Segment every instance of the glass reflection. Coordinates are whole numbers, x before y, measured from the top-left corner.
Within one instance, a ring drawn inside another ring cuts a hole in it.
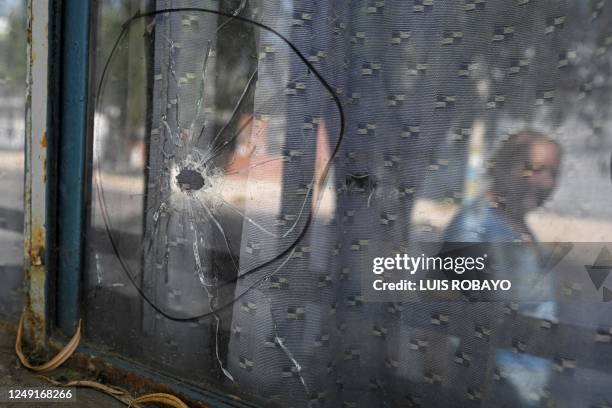
[[[0,274],[4,282],[0,287],[0,318],[16,319],[21,309],[23,254],[23,195],[24,173],[25,116],[26,33],[25,1],[12,0],[0,3]]]
[[[193,11],[169,11],[136,18],[123,33],[114,21],[115,33],[106,40],[105,57],[111,54],[114,38],[120,37],[99,90],[94,139],[94,187],[86,304],[89,336],[107,346],[192,381],[220,386],[269,406],[337,407],[432,406],[530,406],[570,400],[578,405],[602,402],[611,354],[599,346],[609,343],[609,308],[574,301],[602,295],[604,288],[580,286],[572,274],[563,275],[557,289],[545,282],[547,302],[528,304],[421,299],[417,302],[365,302],[359,274],[367,271],[374,247],[386,252],[406,252],[421,241],[442,244],[447,240],[525,241],[531,252],[512,265],[515,270],[539,268],[538,247],[549,241],[609,241],[609,141],[607,137],[610,53],[606,30],[612,14],[595,4],[521,1],[411,2],[368,2],[361,7],[324,3],[319,15],[305,4],[224,2],[218,6],[231,15],[252,17],[292,39],[288,46],[270,31],[235,18]],[[320,70],[340,96],[347,119],[346,137],[337,151],[342,127],[330,93],[314,73]],[[583,271],[591,253],[576,245],[564,260],[568,271]],[[290,45],[304,51],[312,67],[297,58]],[[136,10],[135,5],[116,20],[129,22]],[[195,6],[193,1],[175,1],[172,6]],[[590,376],[598,379],[591,389],[583,381]]]

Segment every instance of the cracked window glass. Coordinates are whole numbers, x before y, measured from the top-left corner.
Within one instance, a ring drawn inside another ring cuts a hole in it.
[[[21,309],[23,269],[23,239],[24,219],[23,202],[25,129],[26,63],[26,26],[25,1],[12,0],[0,3],[0,275],[4,281],[0,288],[0,319],[5,318],[16,319]]]
[[[131,2],[102,3],[99,7],[96,50],[97,84],[93,148],[93,189],[86,284],[86,319],[90,336],[110,347],[192,379],[220,382],[235,381],[226,365],[233,309],[255,286],[271,281],[294,258],[308,253],[311,230],[332,220],[335,194],[326,177],[333,171],[331,157],[339,145],[342,119],[335,91],[281,33],[249,18],[258,10],[245,1],[208,4],[209,10],[157,11],[165,7]],[[321,105],[305,111],[288,111],[286,106],[277,105],[277,99],[303,94],[306,86],[318,95]],[[274,76],[258,64],[262,58],[276,61]]]
[[[95,14],[93,89],[92,191],[83,308],[88,340],[206,389],[220,390],[267,407],[463,407],[604,406],[611,400],[612,320],[611,250],[610,113],[612,42],[612,7],[605,1],[468,0],[451,2],[433,1],[136,1],[99,2]],[[385,297],[370,290],[374,259],[404,254],[442,253],[453,242],[487,244],[497,270],[509,269],[519,288],[540,297],[496,300],[460,295],[397,292]]]

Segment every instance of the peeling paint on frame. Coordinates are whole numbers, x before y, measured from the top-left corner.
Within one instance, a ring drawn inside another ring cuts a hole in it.
[[[35,349],[44,347],[46,340],[47,269],[45,263],[46,231],[46,206],[47,120],[48,30],[49,6],[48,0],[27,0],[27,61],[26,100],[26,149],[24,198],[25,214],[24,249],[25,300],[24,304],[25,324],[25,338]]]

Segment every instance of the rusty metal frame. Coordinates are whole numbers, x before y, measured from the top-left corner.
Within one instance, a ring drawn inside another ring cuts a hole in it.
[[[160,392],[173,394],[179,397],[191,407],[198,408],[260,408],[264,406],[259,404],[258,398],[253,395],[253,400],[245,400],[239,396],[230,394],[217,389],[209,384],[196,384],[135,362],[126,359],[111,353],[105,352],[90,344],[82,344],[67,363],[68,367],[81,371],[89,373],[91,377],[100,378],[112,384],[120,385],[128,390],[139,393],[156,393]],[[56,345],[57,350],[61,345]]]
[[[27,0],[27,64],[26,87],[26,125],[24,207],[24,262],[25,284],[24,323],[26,339],[36,348],[43,348],[46,342],[48,325],[48,301],[47,220],[47,147],[48,103],[48,76],[49,44],[48,37],[49,15],[49,0]]]

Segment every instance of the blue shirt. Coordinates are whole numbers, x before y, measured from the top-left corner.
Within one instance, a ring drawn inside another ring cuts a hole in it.
[[[553,298],[553,284],[551,278],[541,273],[542,259],[540,247],[531,233],[532,240],[516,246],[498,245],[500,243],[523,242],[521,234],[513,228],[503,215],[485,200],[482,198],[466,203],[446,228],[444,235],[444,242],[482,242],[488,244],[495,262],[503,266],[496,278],[509,279],[517,290],[516,294],[519,299],[542,299],[542,301],[518,302],[518,313],[529,317],[551,321],[557,321],[557,308]],[[524,406],[537,406],[549,381],[552,365],[550,360],[501,348],[495,352],[495,360],[500,373],[512,386],[516,395]]]

